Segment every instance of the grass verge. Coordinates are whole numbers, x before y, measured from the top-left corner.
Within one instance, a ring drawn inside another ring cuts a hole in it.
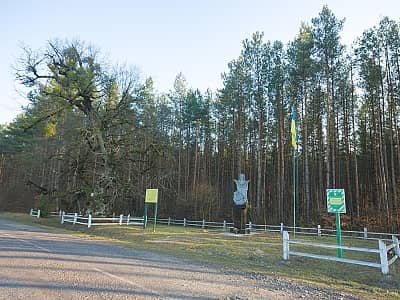
[[[1,213],[0,217],[27,224],[43,226],[53,231],[73,233],[88,236],[101,237],[109,241],[138,249],[146,250],[188,259],[240,271],[260,274],[277,276],[325,288],[329,288],[346,292],[368,299],[400,299],[400,260],[396,261],[390,268],[390,275],[383,275],[380,269],[306,258],[291,256],[289,261],[282,261],[282,240],[279,233],[258,233],[249,235],[235,236],[219,231],[177,226],[171,226],[157,225],[156,233],[152,231],[152,226],[145,230],[136,226],[94,226],[89,229],[80,225],[60,224],[58,218],[45,218],[37,219],[21,214]],[[326,255],[336,255],[336,249],[322,249],[299,245],[291,245],[291,250]],[[343,257],[347,258],[379,262],[379,254],[370,254],[343,250]],[[341,242],[345,246],[352,246],[373,248],[378,249],[378,241],[366,241],[346,238]],[[335,237],[317,237],[296,235],[296,240],[335,244]]]

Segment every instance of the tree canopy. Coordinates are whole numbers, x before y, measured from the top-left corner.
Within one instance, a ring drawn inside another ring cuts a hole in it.
[[[261,31],[242,41],[242,51],[228,65],[228,71],[222,75],[223,87],[217,91],[202,91],[190,88],[183,74],[177,75],[174,85],[168,93],[156,93],[152,78],[141,79],[131,68],[113,66],[101,57],[100,51],[80,41],[50,41],[43,52],[25,48],[16,72],[16,79],[29,88],[28,98],[31,102],[13,122],[0,128],[0,207],[11,208],[33,206],[32,193],[41,194],[45,191],[46,200],[53,209],[77,210],[102,214],[119,213],[142,214],[145,188],[159,188],[161,197],[160,208],[162,215],[194,218],[227,219],[231,217],[232,197],[234,189],[233,179],[243,172],[249,179],[250,220],[260,223],[291,223],[293,219],[293,173],[290,125],[290,111],[295,109],[299,141],[297,175],[298,222],[303,225],[331,224],[333,220],[326,212],[326,188],[342,188],[346,189],[347,213],[343,225],[350,227],[364,226],[368,222],[370,227],[398,230],[400,225],[400,43],[399,22],[384,17],[375,27],[367,29],[350,48],[341,42],[341,32],[346,20],[339,20],[328,7],[324,6],[321,12],[309,23],[303,22],[296,37],[286,45],[279,41],[269,41]],[[14,200],[20,194],[23,201]]]

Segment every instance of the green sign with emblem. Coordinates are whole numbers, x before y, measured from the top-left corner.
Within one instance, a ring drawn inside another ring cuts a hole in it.
[[[345,197],[345,193],[344,189],[327,189],[327,203],[328,213],[346,213]]]
[[[337,244],[338,258],[342,258],[341,236],[340,213],[346,213],[345,197],[345,193],[344,189],[327,189],[326,191],[327,199],[327,203],[328,213],[335,213],[336,215],[336,232]]]

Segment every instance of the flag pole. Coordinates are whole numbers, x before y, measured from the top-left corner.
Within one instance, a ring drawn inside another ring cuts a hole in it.
[[[291,119],[291,133],[292,139],[293,159],[293,233],[295,237],[296,231],[296,154],[298,145],[297,144],[296,120],[296,115],[295,113],[294,106],[292,106]]]
[[[296,149],[293,148],[293,231],[295,237],[296,231]]]

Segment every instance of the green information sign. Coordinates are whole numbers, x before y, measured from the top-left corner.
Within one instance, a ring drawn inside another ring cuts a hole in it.
[[[341,236],[340,213],[346,213],[345,197],[345,193],[344,189],[327,189],[326,191],[327,199],[327,203],[328,213],[335,213],[336,215],[336,232],[337,244],[338,258],[342,258]]]
[[[345,197],[345,193],[344,189],[327,189],[327,203],[328,213],[346,213]]]

